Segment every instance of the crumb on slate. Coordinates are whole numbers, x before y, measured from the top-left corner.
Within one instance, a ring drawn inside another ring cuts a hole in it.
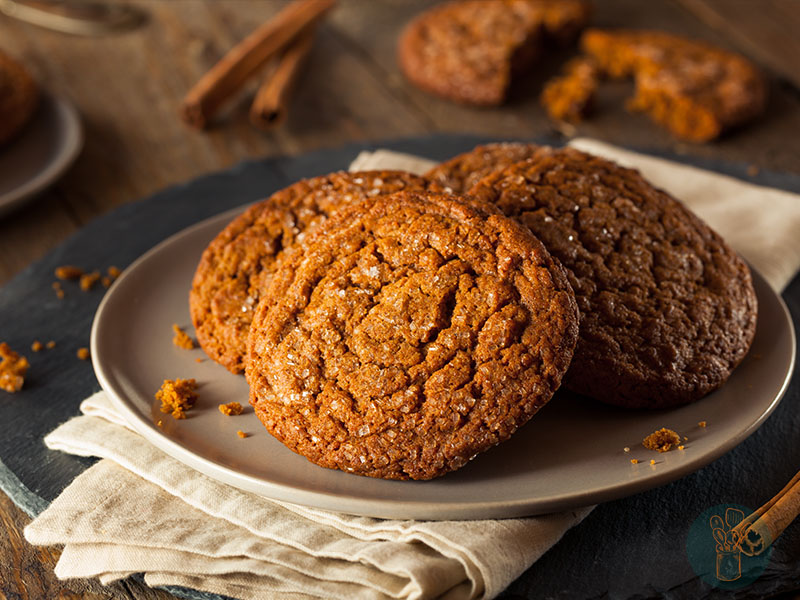
[[[9,347],[7,343],[3,342],[0,345],[0,377],[0,389],[10,393],[18,392],[22,387],[24,383],[24,377],[30,365],[27,359],[14,351]]]
[[[55,275],[58,279],[63,280],[77,280],[84,274],[84,270],[78,267],[70,265],[65,265],[55,268]]]
[[[90,291],[95,284],[95,283],[99,281],[101,277],[100,273],[97,271],[92,271],[94,272],[84,274],[80,276],[80,280],[79,282],[81,290],[86,291]]]

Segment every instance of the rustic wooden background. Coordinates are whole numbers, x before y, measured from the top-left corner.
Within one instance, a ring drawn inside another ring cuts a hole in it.
[[[227,49],[283,6],[283,0],[136,1],[149,15],[145,25],[131,32],[99,38],[83,38],[49,31],[0,16],[0,47],[25,62],[47,89],[72,100],[82,114],[86,145],[75,165],[60,182],[33,203],[0,220],[0,286],[92,218],[172,184],[227,167],[245,158],[292,154],[352,141],[403,137],[440,131],[482,134],[498,138],[539,136],[554,130],[537,103],[538,90],[569,52],[548,57],[529,79],[516,87],[508,103],[499,109],[470,109],[439,100],[408,86],[395,64],[395,41],[402,25],[431,2],[420,0],[341,0],[320,31],[285,124],[268,134],[254,129],[246,119],[252,88],[226,110],[207,133],[190,130],[177,117],[177,108],[184,93]],[[772,77],[769,110],[761,120],[710,145],[679,144],[641,115],[627,114],[620,105],[630,86],[610,85],[601,97],[602,114],[563,135],[589,135],[617,144],[664,150],[699,157],[714,157],[780,171],[800,173],[800,0],[603,0],[596,2],[595,25],[658,28],[706,40],[741,52],[760,64]],[[172,599],[171,595],[127,581],[107,588],[91,581],[58,582],[52,572],[59,549],[30,548],[21,535],[28,518],[0,492],[0,522],[6,534],[0,534],[0,598]]]

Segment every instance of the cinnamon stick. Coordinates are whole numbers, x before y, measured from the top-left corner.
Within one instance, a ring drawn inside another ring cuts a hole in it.
[[[312,47],[316,25],[312,24],[299,34],[297,38],[289,45],[281,56],[276,66],[265,79],[255,96],[250,112],[251,122],[259,128],[266,130],[276,126],[285,119],[288,109],[288,102],[299,74]]]
[[[204,128],[222,104],[243,86],[246,81],[269,60],[285,48],[302,31],[317,20],[334,5],[335,0],[294,0],[276,15],[257,29],[233,48],[207,73],[198,82],[185,96],[181,109],[182,118],[189,124],[199,128]]]
[[[790,523],[800,515],[800,471],[787,484],[782,490],[761,507],[748,516],[738,525],[733,529],[742,552],[750,556],[761,554],[776,540]]]

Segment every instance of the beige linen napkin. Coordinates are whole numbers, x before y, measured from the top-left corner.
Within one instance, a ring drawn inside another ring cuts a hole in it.
[[[124,424],[102,391],[81,403],[82,416],[69,421],[44,438],[49,448],[104,459],[79,476],[25,531],[26,538],[35,545],[67,544],[55,570],[59,578],[100,576],[106,582],[141,571],[150,585],[183,584],[191,577],[195,588],[246,598],[278,598],[290,593],[303,598],[465,598],[496,595],[591,510],[584,509],[536,518],[482,521],[399,521],[350,516],[268,500],[215,481],[188,468],[155,448]]]
[[[56,568],[58,577],[97,577],[105,583],[142,571],[149,585],[179,585],[240,598],[490,598],[495,596],[590,512],[591,508],[525,519],[447,522],[399,521],[349,516],[268,500],[209,479],[160,452],[126,426],[102,391],[81,403],[81,413],[46,437],[48,447],[75,454],[103,458],[82,474],[24,531],[30,543],[66,545]],[[800,267],[800,240],[793,234],[800,229],[800,196],[764,188],[659,159],[639,155],[590,140],[576,140],[576,146],[640,168],[648,178],[685,201],[731,242],[779,290]],[[385,151],[360,154],[350,169],[397,168],[423,172],[433,163],[424,159]]]

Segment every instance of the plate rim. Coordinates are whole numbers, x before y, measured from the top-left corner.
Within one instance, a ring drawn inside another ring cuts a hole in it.
[[[64,140],[57,146],[58,150],[55,158],[47,163],[42,170],[20,185],[0,195],[0,217],[12,211],[27,201],[32,199],[57,181],[74,163],[84,146],[85,138],[83,127],[79,114],[75,106],[68,100],[62,96],[56,95],[43,89],[40,93],[40,105],[37,109],[37,113],[43,110],[46,103],[50,103],[57,120],[64,126]],[[17,140],[12,140],[4,151],[12,150]],[[24,129],[18,136],[23,139],[27,133]],[[33,123],[27,123],[25,129],[33,125]],[[39,115],[33,114],[32,119],[37,119]]]
[[[217,481],[274,500],[302,505],[308,507],[369,517],[395,519],[458,520],[525,517],[579,508],[629,496],[662,486],[692,473],[716,460],[740,444],[757,430],[771,415],[782,400],[791,381],[796,361],[796,334],[790,312],[783,299],[751,265],[750,270],[757,290],[764,289],[780,308],[780,318],[787,327],[790,351],[788,365],[779,389],[767,407],[745,428],[703,454],[694,457],[670,470],[662,471],[644,478],[621,481],[580,493],[565,493],[545,497],[496,501],[453,500],[444,502],[373,499],[362,499],[352,493],[340,493],[323,490],[309,490],[248,475],[214,460],[199,455],[169,437],[119,393],[99,360],[101,343],[100,338],[103,315],[114,298],[114,292],[137,267],[159,254],[164,247],[172,245],[217,221],[230,220],[246,208],[249,204],[221,212],[183,229],[168,237],[145,252],[126,268],[105,294],[96,311],[91,330],[90,345],[93,367],[100,385],[131,427],[153,445],[184,464]],[[410,481],[410,486],[426,483]],[[341,508],[344,501],[348,503],[348,509]]]

